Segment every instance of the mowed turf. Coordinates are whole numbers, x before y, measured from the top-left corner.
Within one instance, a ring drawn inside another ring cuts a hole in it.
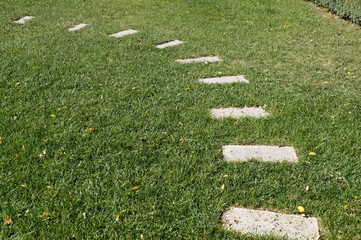
[[[221,215],[231,205],[296,214],[298,206],[304,206],[305,214],[319,218],[322,239],[360,239],[361,171],[361,56],[359,27],[333,18],[306,2],[295,0],[243,0],[178,0],[34,1],[0,1],[0,219],[0,239],[276,239],[271,237],[251,237],[222,229]],[[222,145],[282,145],[295,147],[299,160],[297,164],[250,162],[229,164],[222,159]],[[263,119],[212,119],[208,110],[214,108],[262,106],[271,115]],[[244,75],[250,84],[241,83],[218,85],[198,84],[198,78]],[[217,55],[224,61],[213,63],[178,64],[175,59]],[[183,45],[157,50],[156,45],[175,39],[183,40]],[[135,29],[140,32],[120,39],[107,36],[128,29]],[[36,16],[23,25],[11,22],[25,15]],[[85,28],[72,33],[67,29],[79,23],[89,24]]]

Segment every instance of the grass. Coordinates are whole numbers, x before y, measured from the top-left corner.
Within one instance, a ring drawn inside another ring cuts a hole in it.
[[[0,239],[276,239],[271,237],[251,237],[221,229],[221,212],[233,205],[295,213],[297,206],[303,206],[308,215],[319,217],[323,239],[360,239],[360,198],[361,146],[360,45],[361,33],[358,26],[321,16],[322,12],[302,1],[201,0],[105,1],[15,1],[0,3],[0,82],[0,137],[0,218],[5,220],[0,226]],[[294,146],[300,159],[299,164],[267,164],[255,161],[231,164],[223,162],[220,150],[224,144],[262,144]],[[210,118],[209,109],[219,107],[265,106],[271,116],[265,119],[215,120]],[[251,84],[211,85],[198,85],[197,78],[244,74]],[[183,65],[176,63],[175,59],[208,55],[219,56],[224,60],[220,63]],[[155,48],[155,44],[173,39],[185,41],[183,45],[161,50]],[[106,36],[129,28],[140,30],[138,34],[117,39]],[[23,26],[10,21],[27,14],[37,16]],[[68,33],[67,28],[78,23],[88,23],[87,28]],[[4,223],[7,216],[13,221],[9,226]],[[309,156],[309,152],[316,152],[317,156]]]

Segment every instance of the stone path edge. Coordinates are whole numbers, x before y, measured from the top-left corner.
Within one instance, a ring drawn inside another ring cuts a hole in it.
[[[225,207],[220,210],[220,222],[221,226],[224,230],[238,233],[240,232],[235,229],[233,229],[228,226],[226,221],[225,216],[226,213],[231,211],[234,209],[243,209],[251,211],[256,211],[271,212],[283,215],[291,215],[298,216],[297,214],[283,210],[277,209],[267,209],[260,207],[255,207],[253,208],[249,206],[233,205]],[[316,239],[320,239],[322,231],[322,226],[321,222],[318,217],[312,216],[303,216],[305,219],[312,218],[316,219],[317,223],[318,231],[318,235]],[[251,235],[258,236],[262,236],[257,234],[251,233]],[[298,240],[296,239],[289,239],[292,240]],[[301,214],[300,217],[302,217]]]
[[[120,38],[126,36],[135,34],[139,32],[140,31],[132,29],[128,29],[126,30],[125,30],[115,33],[108,35],[109,37]]]
[[[210,114],[212,118],[219,119],[232,118],[236,119],[245,118],[264,118],[269,116],[270,114],[263,109],[263,107],[229,107],[225,108],[213,108],[210,110]]]
[[[180,58],[182,59],[176,59],[176,62],[183,64],[192,63],[210,63],[223,61],[222,59],[217,56],[202,56],[204,57],[188,58],[184,58],[186,59]]]
[[[169,40],[171,41],[162,42],[157,44],[156,47],[156,48],[160,49],[164,49],[164,48],[176,46],[184,43],[184,41],[176,40]]]
[[[67,29],[71,32],[79,30],[89,25],[84,23],[80,23],[78,24],[73,25]]]
[[[229,162],[247,162],[255,158],[257,161],[270,163],[271,162],[294,163],[298,163],[298,158],[296,150],[291,146],[264,145],[239,145],[233,144],[235,145],[222,145],[222,153],[224,161]],[[281,155],[283,157],[278,157]]]
[[[20,18],[17,18],[19,19],[12,21],[15,23],[21,24],[25,24],[26,22],[31,20],[35,18],[35,16],[26,15]]]
[[[198,79],[198,82],[202,84],[216,84],[235,83],[248,83],[250,82],[246,79],[245,79],[244,75],[237,75],[233,76],[228,76],[214,77],[202,78]]]

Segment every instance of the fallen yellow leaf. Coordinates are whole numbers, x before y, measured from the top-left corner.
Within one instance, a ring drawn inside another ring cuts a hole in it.
[[[5,220],[5,224],[7,225],[11,225],[13,222],[13,221],[8,215]]]
[[[50,213],[44,212],[40,217],[43,219],[47,217],[49,214]]]
[[[304,213],[305,210],[304,207],[300,206],[298,206],[297,209],[299,213]]]
[[[225,185],[223,183],[221,187],[220,186],[220,191],[223,192],[225,188]]]
[[[115,221],[119,221],[119,219],[120,215],[118,214],[116,214],[115,217]]]
[[[133,189],[131,190],[137,190],[141,187],[137,186],[135,186],[131,188]]]
[[[310,156],[316,156],[318,154],[314,152],[310,152],[309,155]]]

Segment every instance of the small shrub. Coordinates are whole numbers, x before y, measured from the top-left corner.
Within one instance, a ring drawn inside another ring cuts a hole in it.
[[[334,13],[347,20],[349,20],[361,25],[361,0],[310,0],[310,1],[315,3],[320,6],[326,7],[326,8],[330,9],[331,12]]]

